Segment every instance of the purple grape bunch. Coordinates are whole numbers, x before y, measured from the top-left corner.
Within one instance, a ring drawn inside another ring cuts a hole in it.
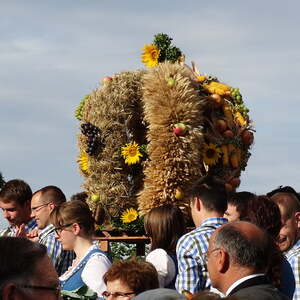
[[[87,137],[87,146],[86,153],[89,155],[94,155],[100,143],[99,138],[100,133],[100,129],[92,124],[87,122],[88,123],[83,123],[81,126],[81,133]]]

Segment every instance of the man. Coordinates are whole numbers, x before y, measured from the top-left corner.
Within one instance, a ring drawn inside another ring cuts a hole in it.
[[[11,236],[15,237],[22,236],[24,237],[30,231],[38,227],[37,226],[35,220],[31,218],[30,201],[31,203],[32,192],[30,187],[27,183],[22,180],[16,179],[7,182],[3,187],[0,192],[0,208],[2,209],[4,218],[8,221],[9,227],[4,230],[0,232],[0,236]]]
[[[63,274],[68,268],[71,264],[74,257],[73,251],[64,251],[60,242],[57,240],[55,238],[54,226],[50,223],[50,215],[54,208],[58,206],[64,202],[66,202],[66,198],[64,194],[58,187],[54,186],[47,186],[33,193],[31,204],[31,216],[35,218],[39,230],[38,234],[35,239],[35,233],[30,236],[32,239],[37,241],[47,247],[48,254],[52,261],[55,268],[59,275]]]
[[[59,295],[59,281],[56,273],[46,252],[46,247],[37,243],[34,243],[25,238],[1,237],[0,242],[0,298],[3,300],[29,300],[42,299],[53,300],[62,299]]]
[[[230,198],[229,196],[228,202],[227,209],[224,214],[224,217],[228,219],[229,222],[236,221],[244,218],[247,214],[247,208],[249,201],[250,201],[256,196],[252,193],[248,192],[244,191],[245,192],[240,192],[234,193]]]
[[[271,200],[273,200],[279,207],[281,215],[281,220],[282,226],[279,233],[278,244],[280,249],[285,255],[287,259],[290,264],[294,274],[295,280],[295,291],[293,297],[294,300],[300,299],[300,234],[300,203],[296,193],[292,192],[292,190],[286,190],[286,186],[282,192],[282,189],[271,195]]]
[[[227,197],[224,185],[213,183],[210,186],[206,184],[196,184],[187,195],[190,199],[191,215],[196,228],[179,239],[176,250],[178,262],[178,275],[176,281],[176,289],[180,294],[184,290],[194,294],[202,290],[210,288],[210,281],[208,277],[206,262],[204,256],[208,247],[208,242],[211,235],[217,228],[227,222],[227,219],[222,218],[227,206]]]
[[[213,286],[227,296],[233,295],[238,297],[242,297],[259,300],[271,300],[289,299],[279,292],[269,281],[265,274],[271,262],[270,253],[274,247],[273,242],[268,234],[254,224],[241,221],[226,224],[218,228],[213,234],[209,242],[209,247],[207,253],[208,272]]]

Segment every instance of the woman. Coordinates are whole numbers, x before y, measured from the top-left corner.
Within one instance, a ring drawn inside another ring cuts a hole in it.
[[[186,230],[184,216],[182,212],[178,207],[171,205],[167,205],[155,208],[154,208],[145,216],[145,230],[151,239],[151,252],[146,256],[146,260],[154,265],[158,273],[159,285],[163,287],[175,289],[175,282],[178,271],[178,267],[176,255],[176,245],[179,238],[184,234]]]
[[[100,296],[106,288],[105,284],[103,280],[103,276],[110,267],[111,263],[107,257],[93,242],[92,238],[94,230],[94,221],[90,210],[87,204],[79,200],[75,200],[73,201],[67,202],[56,208],[51,215],[52,223],[55,227],[56,237],[62,244],[64,250],[75,250],[76,258],[73,262],[71,267],[60,277],[61,289],[67,291],[72,291],[86,285]]]
[[[157,272],[153,265],[147,262],[134,259],[131,259],[126,261],[119,261],[113,264],[111,268],[106,273],[103,278],[105,283],[107,286],[107,291],[103,292],[102,295],[105,299],[117,299],[128,300],[145,291],[154,289],[158,288],[159,283],[158,282]]]

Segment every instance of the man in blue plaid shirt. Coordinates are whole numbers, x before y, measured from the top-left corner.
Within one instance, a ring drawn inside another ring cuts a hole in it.
[[[36,220],[39,231],[37,232],[32,232],[30,236],[32,240],[37,241],[47,247],[47,251],[58,274],[59,275],[63,274],[71,265],[75,255],[73,251],[67,251],[63,250],[61,243],[55,238],[55,234],[54,227],[50,222],[50,215],[54,208],[67,200],[64,194],[58,187],[54,186],[47,186],[33,193],[31,204],[31,214]]]
[[[293,300],[300,300],[300,232],[300,205],[299,196],[293,188],[289,187],[281,187],[269,193],[269,195],[274,202],[278,205],[281,213],[282,225],[279,235],[278,241],[278,245],[280,249],[284,254],[286,258],[290,264],[294,274],[295,280],[295,291],[293,296]]]
[[[178,262],[178,273],[176,281],[176,289],[180,294],[184,290],[194,293],[210,288],[210,282],[208,275],[206,257],[206,252],[208,248],[209,239],[214,231],[220,226],[227,222],[227,219],[223,218],[224,213],[227,208],[227,194],[223,185],[215,183],[209,184],[211,185],[198,183],[194,186],[189,193],[191,213],[196,229],[184,235],[178,242],[176,251]]]
[[[0,236],[21,237],[19,236],[25,237],[28,232],[37,228],[37,225],[34,219],[31,218],[31,214],[30,205],[32,195],[32,191],[29,185],[25,181],[18,179],[14,179],[7,182],[2,188],[0,192],[0,207],[2,210],[4,218],[8,221],[9,225],[10,226],[0,232]]]

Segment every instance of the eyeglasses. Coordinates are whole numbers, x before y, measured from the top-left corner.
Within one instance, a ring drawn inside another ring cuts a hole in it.
[[[60,294],[60,287],[50,287],[44,286],[28,285],[18,285],[18,287],[24,288],[35,289],[46,290],[50,291],[54,291],[56,296],[59,296]]]
[[[221,249],[223,248],[216,248],[210,251],[207,250],[204,254],[203,257],[205,262],[207,263],[209,257],[212,253]]]
[[[33,213],[39,211],[41,208],[46,206],[52,202],[47,202],[49,203],[42,204],[38,206],[34,207],[31,208],[31,212]]]
[[[57,235],[60,235],[64,228],[68,227],[69,226],[73,225],[73,223],[69,223],[71,224],[60,225],[62,226],[56,227],[55,226],[54,230]]]
[[[130,292],[126,293],[118,292],[113,293],[106,291],[105,290],[102,294],[102,295],[105,299],[109,297],[110,296],[115,297],[113,298],[122,297],[128,297],[128,296],[136,294],[135,292]]]

